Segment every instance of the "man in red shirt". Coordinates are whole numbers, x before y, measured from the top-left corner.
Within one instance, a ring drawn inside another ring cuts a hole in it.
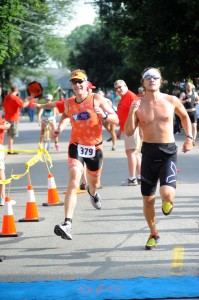
[[[29,101],[27,101],[23,102],[17,95],[18,95],[18,88],[16,85],[12,85],[11,88],[11,93],[5,96],[3,103],[3,111],[4,109],[5,120],[9,122],[11,125],[7,132],[8,138],[8,150],[9,150],[8,154],[18,154],[17,152],[13,152],[13,140],[16,135],[17,138],[18,134],[18,123],[20,119],[20,109],[23,108],[27,107],[29,105]]]
[[[126,181],[122,182],[122,185],[135,186],[138,184],[138,179],[140,182],[140,175],[141,157],[139,151],[140,143],[140,139],[139,130],[137,127],[137,129],[134,133],[134,134],[129,137],[124,133],[124,137],[125,149],[127,157],[129,176]],[[127,119],[130,107],[132,102],[137,99],[137,96],[133,92],[129,90],[126,84],[123,80],[118,80],[114,83],[114,87],[116,91],[121,98],[118,104],[117,108],[117,112],[119,119],[120,132],[122,133],[124,130],[124,125]],[[136,169],[137,171],[137,179],[136,176]]]

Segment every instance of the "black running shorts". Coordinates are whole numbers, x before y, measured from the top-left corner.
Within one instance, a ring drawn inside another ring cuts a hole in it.
[[[161,144],[153,143],[149,143],[143,142],[141,151],[142,155],[141,172],[141,192],[143,196],[150,196],[155,194],[157,186],[158,180],[160,180],[160,186],[167,185],[176,188],[176,177],[177,173],[176,169],[177,151],[177,146],[173,143],[159,143]]]
[[[85,162],[87,169],[91,171],[95,171],[99,170],[102,166],[103,160],[103,152],[101,149],[97,149],[96,152],[95,156],[91,158],[87,158],[79,156],[78,153],[77,149],[77,145],[73,144],[70,144],[69,147],[69,151],[68,153],[69,157],[75,159],[79,161],[84,165]]]

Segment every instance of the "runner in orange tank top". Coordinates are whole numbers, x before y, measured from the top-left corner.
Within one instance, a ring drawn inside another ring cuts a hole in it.
[[[66,99],[62,98],[58,101],[41,104],[37,103],[35,106],[40,109],[52,109],[56,107],[58,109],[59,113],[63,113],[65,109],[65,105],[64,104]],[[87,181],[86,174],[86,170],[84,170],[84,172],[82,174],[81,183],[79,188],[82,190],[84,190],[86,189]],[[90,94],[92,93],[92,89],[96,88],[92,83],[88,81],[88,85],[87,90],[89,93]],[[65,128],[70,122],[70,117],[66,118],[64,122],[65,122]],[[101,185],[99,184],[98,188],[101,188]],[[114,126],[113,124],[109,124],[110,126]],[[73,96],[71,99],[74,98]],[[93,109],[93,104],[92,107]]]
[[[70,98],[65,101],[65,110],[61,117],[57,130],[55,132],[55,136],[58,136],[64,128],[64,120],[69,117],[71,121],[72,131],[68,151],[69,180],[67,192],[65,198],[65,219],[63,223],[55,226],[54,231],[56,235],[61,236],[62,239],[72,240],[72,220],[76,204],[77,198],[76,192],[79,186],[79,185],[85,163],[87,171],[87,178],[88,184],[86,188],[93,206],[97,209],[101,209],[101,197],[96,191],[99,185],[103,162],[102,131],[102,120],[106,120],[106,121],[117,125],[119,122],[117,114],[115,112],[105,99],[105,98],[98,94],[88,92],[88,85],[87,76],[84,70],[79,69],[72,72],[70,80],[75,96]]]
[[[70,117],[71,121],[72,128],[71,137],[70,143],[76,143],[86,145],[94,145],[102,143],[102,118],[94,112],[94,99],[96,94],[89,94],[84,101],[78,103],[75,97],[69,98],[68,101],[68,116]]]

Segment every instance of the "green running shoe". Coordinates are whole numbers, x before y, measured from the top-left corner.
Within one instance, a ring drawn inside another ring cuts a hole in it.
[[[155,235],[150,235],[145,247],[145,250],[151,250],[156,249],[157,244],[160,238],[159,236]]]
[[[162,206],[162,211],[164,215],[168,215],[172,212],[173,208],[173,202],[169,202],[163,201]]]

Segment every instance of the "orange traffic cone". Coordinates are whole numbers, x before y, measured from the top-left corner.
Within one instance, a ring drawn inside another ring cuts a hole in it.
[[[37,208],[36,203],[34,192],[32,185],[28,185],[27,194],[27,198],[26,209],[25,218],[19,220],[19,222],[38,222],[44,220],[44,218],[42,217],[39,218],[38,212]]]
[[[81,194],[86,192],[86,190],[81,190],[79,186],[76,193],[79,194]],[[63,194],[66,194],[67,192],[68,191],[64,191]]]
[[[81,190],[79,186],[76,193],[79,194],[81,194],[86,192],[86,190]]]
[[[22,234],[17,233],[16,230],[15,222],[13,212],[12,206],[10,201],[10,197],[6,197],[5,200],[4,209],[4,213],[2,225],[2,233],[0,233],[0,237],[16,237]]]
[[[59,194],[58,196],[58,191],[57,191],[55,182],[54,177],[50,172],[48,175],[48,202],[46,203],[41,204],[44,206],[55,206],[62,205],[65,203],[61,202],[60,203]]]

